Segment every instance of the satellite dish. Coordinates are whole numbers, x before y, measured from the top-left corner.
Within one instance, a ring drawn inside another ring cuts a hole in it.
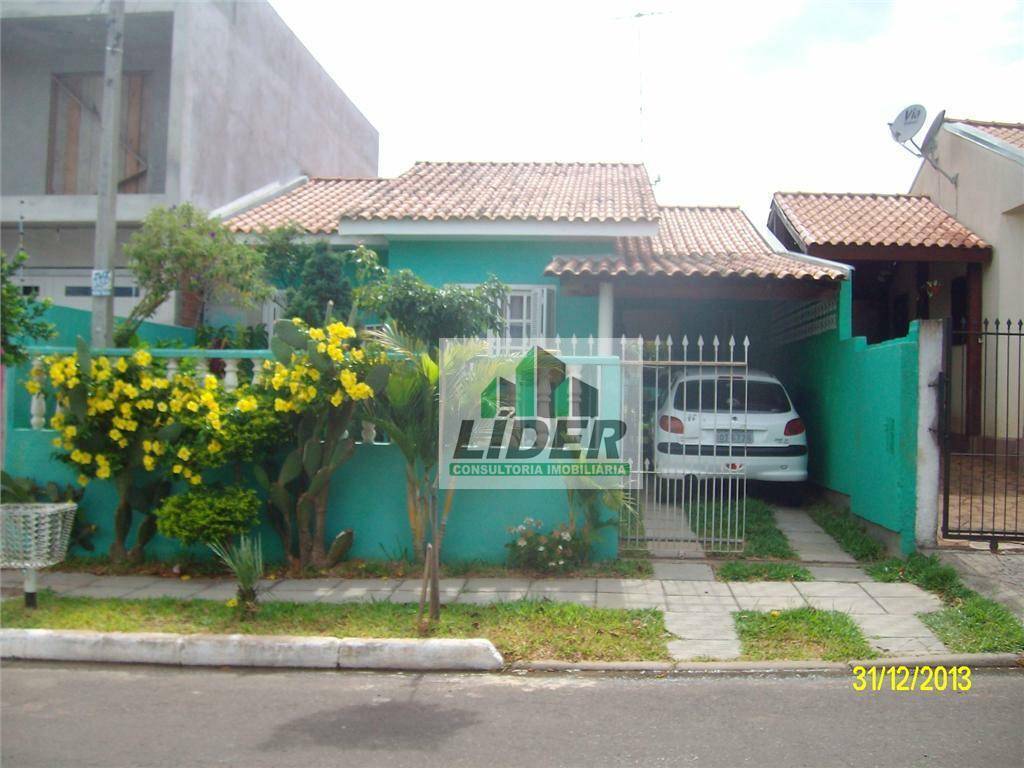
[[[934,157],[936,146],[936,137],[944,122],[945,110],[941,110],[935,118],[925,135],[921,145],[922,154],[928,157]]]
[[[888,123],[893,138],[897,143],[902,144],[913,138],[924,124],[927,114],[923,106],[914,103],[901,111],[892,123]]]

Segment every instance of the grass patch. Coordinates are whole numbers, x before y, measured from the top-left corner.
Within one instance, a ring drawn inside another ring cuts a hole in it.
[[[841,548],[860,562],[868,562],[878,560],[884,556],[885,550],[882,544],[868,534],[866,526],[849,511],[825,504],[815,504],[807,510],[810,517],[830,535],[838,543]]]
[[[39,593],[39,607],[32,612],[13,599],[0,604],[0,625],[9,628],[90,629],[99,631],[205,633],[277,634],[389,638],[420,636],[416,629],[417,605],[381,602],[340,604],[261,603],[254,618],[243,621],[235,610],[218,601],[161,599],[131,600],[58,597],[48,590]],[[580,661],[668,660],[667,635],[661,611],[601,609],[566,603],[526,600],[488,605],[447,605],[429,636],[455,638],[489,638],[508,661],[550,659]]]
[[[939,612],[920,615],[921,619],[951,651],[957,653],[1024,652],[1024,627],[1014,614],[1003,606],[990,599],[975,594]]]
[[[743,658],[751,660],[789,660],[818,659],[837,661],[873,657],[875,653],[864,638],[855,622],[846,614],[809,608],[766,612],[744,611],[735,614],[736,625],[741,642]]]
[[[777,526],[773,508],[763,500],[748,497],[746,501],[744,548],[742,556],[781,559],[796,559],[796,553],[791,547],[787,538]],[[705,505],[695,510],[690,517],[691,528],[700,536],[714,535],[719,538],[735,537],[735,531],[730,529],[728,520]]]
[[[957,571],[952,566],[942,563],[936,555],[925,556],[915,552],[906,559],[890,558],[867,566],[865,570],[875,580],[881,582],[907,582],[915,584],[923,589],[936,593],[946,602],[966,599],[975,594],[963,584]]]
[[[813,577],[808,569],[797,564],[770,562],[758,562],[742,560],[732,560],[716,565],[715,569],[718,580],[723,581],[812,581]]]

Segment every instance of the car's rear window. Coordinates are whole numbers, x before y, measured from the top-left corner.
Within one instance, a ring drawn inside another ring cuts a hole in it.
[[[791,404],[782,386],[777,383],[728,378],[715,380],[709,379],[688,381],[679,383],[675,391],[674,408],[678,410],[695,411],[727,411],[731,410],[752,413],[785,413],[790,410]]]

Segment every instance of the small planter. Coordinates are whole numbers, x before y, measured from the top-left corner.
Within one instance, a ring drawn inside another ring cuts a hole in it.
[[[31,608],[36,607],[36,571],[62,561],[66,555],[77,508],[76,503],[51,503],[0,504],[0,566],[7,568],[18,568],[23,569],[25,605]]]

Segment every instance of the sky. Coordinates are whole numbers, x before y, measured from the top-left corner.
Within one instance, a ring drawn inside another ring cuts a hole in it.
[[[661,204],[738,205],[763,229],[773,191],[908,191],[919,162],[891,139],[887,125],[907,104],[920,103],[928,110],[928,124],[942,108],[952,117],[1024,122],[1024,0],[837,3],[776,0],[749,3],[637,1],[398,2],[390,0],[270,0],[281,16],[380,133],[380,176],[393,176],[420,160],[644,161]]]

